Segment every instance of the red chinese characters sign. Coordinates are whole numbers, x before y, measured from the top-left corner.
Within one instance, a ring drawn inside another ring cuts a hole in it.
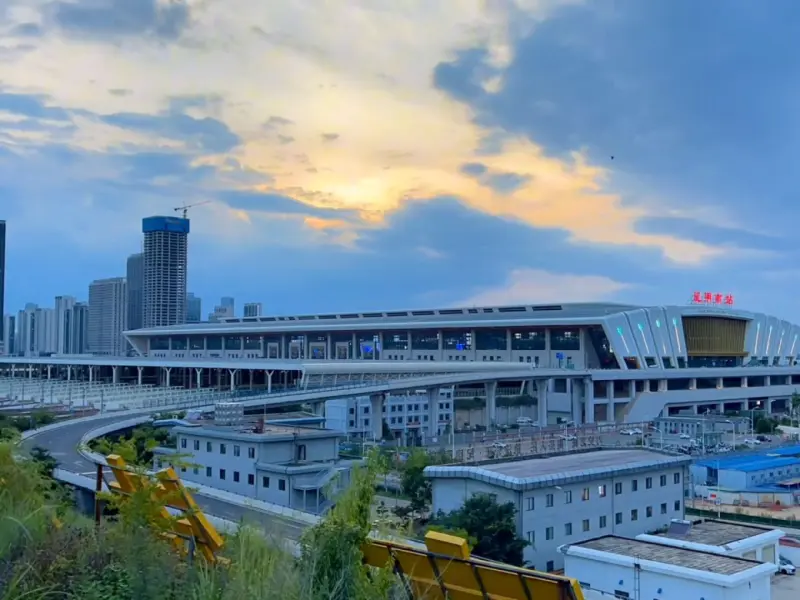
[[[734,298],[732,294],[728,294],[694,291],[692,297],[692,304],[714,305],[733,306],[734,302]]]

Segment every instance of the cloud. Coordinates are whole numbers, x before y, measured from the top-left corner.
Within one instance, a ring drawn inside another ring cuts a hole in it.
[[[327,142],[331,142],[337,140],[341,136],[337,133],[323,133],[321,137],[322,137],[323,141]]]
[[[183,0],[79,0],[67,2],[55,2],[51,7],[51,15],[54,23],[66,33],[77,37],[92,36],[111,38],[148,35],[170,40],[178,38],[189,22],[190,12],[187,3]]]
[[[622,292],[631,289],[631,284],[619,282],[604,276],[589,275],[557,274],[537,269],[514,269],[510,274],[506,282],[500,286],[483,290],[465,300],[455,303],[459,306],[490,306],[520,304],[590,302],[612,299]]]

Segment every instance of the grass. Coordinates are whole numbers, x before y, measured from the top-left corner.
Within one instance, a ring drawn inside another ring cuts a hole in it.
[[[243,524],[227,540],[224,554],[230,561],[230,566],[210,565],[199,559],[191,562],[171,550],[167,543],[129,511],[121,511],[118,520],[106,520],[98,526],[72,509],[70,499],[49,479],[37,461],[19,460],[11,443],[0,443],[0,600],[43,600],[47,599],[102,600],[306,600],[392,600],[406,596],[389,571],[367,571],[362,565],[360,547],[370,528],[370,509],[374,496],[373,486],[378,467],[371,463],[353,474],[353,484],[321,523],[304,533],[299,558],[287,552],[278,541],[267,539],[259,529]],[[61,526],[53,526],[56,516]]]

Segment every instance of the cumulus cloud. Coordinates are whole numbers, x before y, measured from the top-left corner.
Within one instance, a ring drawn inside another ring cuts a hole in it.
[[[454,304],[458,306],[490,306],[520,304],[590,302],[613,299],[620,293],[633,288],[631,284],[620,282],[604,276],[565,274],[558,274],[536,269],[514,269],[502,285],[482,290],[470,297]]]

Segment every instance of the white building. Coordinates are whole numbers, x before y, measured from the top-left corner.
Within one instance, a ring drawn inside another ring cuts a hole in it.
[[[564,556],[564,575],[579,580],[586,600],[605,600],[616,597],[640,600],[769,600],[771,596],[771,575],[777,570],[774,564],[631,539],[610,535],[563,546],[560,550]]]
[[[118,277],[92,281],[89,288],[88,317],[88,343],[90,352],[97,355],[120,356],[125,354],[126,343],[123,334],[125,327],[127,304],[126,279]]]
[[[576,449],[570,453],[506,462],[492,462],[467,466],[434,466],[425,468],[425,474],[432,482],[433,512],[458,510],[473,494],[492,494],[500,504],[511,503],[517,508],[517,534],[531,544],[523,550],[525,562],[542,571],[553,571],[563,567],[563,555],[557,551],[562,544],[589,539],[604,534],[634,536],[666,527],[675,518],[683,519],[686,475],[690,457],[669,455],[644,449],[588,450]]]
[[[261,317],[263,308],[262,303],[258,302],[254,302],[252,303],[245,303],[244,308],[243,315],[245,318],[256,317]]]
[[[55,313],[54,309],[42,308],[35,304],[28,303],[23,310],[19,312],[17,320],[17,334],[16,355],[21,356],[32,357],[47,356],[56,352],[56,343],[57,337]]]
[[[654,534],[643,534],[636,536],[638,540],[694,550],[708,552],[778,564],[779,550],[779,541],[786,534],[780,530],[713,520],[693,522],[689,521],[673,522],[666,533]]]
[[[188,268],[188,237],[190,230],[190,223],[189,219],[167,216],[155,216],[142,219],[142,229],[144,237],[143,254],[142,327],[174,326],[185,322]]]
[[[71,296],[57,296],[55,300],[56,344],[55,353],[60,354],[70,354],[72,346],[72,336],[73,330],[72,323],[73,309],[76,303],[76,299]]]
[[[430,420],[429,395],[423,390],[403,395],[388,395],[382,406],[382,413],[379,417],[385,421],[395,438],[407,442],[429,439],[443,433],[452,426],[454,410],[452,388],[440,389],[437,397],[438,407],[436,424]],[[371,438],[373,430],[370,422],[374,417],[372,413],[370,397],[358,397],[354,398],[330,400],[325,402],[326,427],[341,432],[349,437],[362,437]]]
[[[580,377],[551,380],[546,386],[531,392],[531,396],[547,395],[547,403],[538,402],[539,422],[546,422],[548,402],[570,406],[574,422],[643,422],[682,411],[723,413],[758,408],[773,412],[787,411],[792,393],[800,384],[800,326],[765,314],[739,310],[730,306],[637,306],[603,303],[527,305],[226,318],[222,322],[144,329],[127,334],[139,354],[154,358],[211,358],[320,361],[433,362],[445,369],[457,363],[474,363],[475,369],[490,363],[529,369],[556,369],[586,374]]]
[[[193,466],[180,467],[182,479],[290,508],[316,513],[323,512],[332,505],[337,491],[348,484],[352,462],[340,460],[338,456],[340,433],[335,431],[268,422],[262,425],[177,427],[173,429],[177,439],[177,450],[161,448],[157,449],[156,468],[170,461],[170,456],[176,453],[183,456],[180,460]]]

